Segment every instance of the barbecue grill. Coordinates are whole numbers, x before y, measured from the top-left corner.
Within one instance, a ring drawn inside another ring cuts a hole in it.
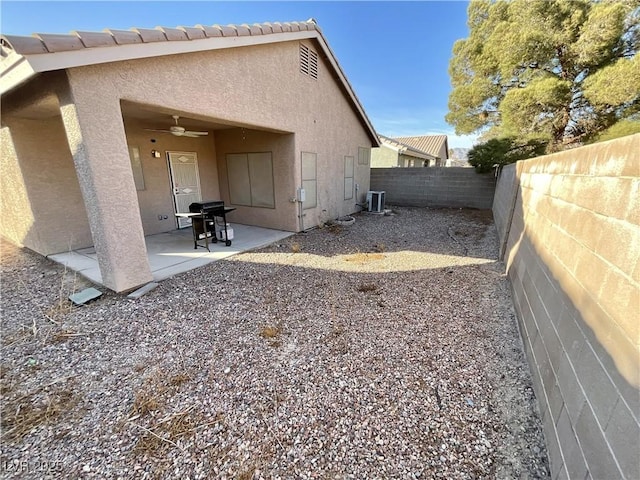
[[[215,243],[218,241],[215,230],[217,218],[221,218],[220,228],[224,230],[224,235],[222,239],[227,247],[232,244],[231,237],[227,229],[226,214],[235,210],[235,208],[224,206],[224,201],[207,201],[205,202],[195,202],[189,205],[189,214],[183,213],[176,215],[188,217],[192,219],[192,227],[194,242],[194,250],[198,247],[207,248],[210,252],[209,245],[210,242]],[[204,246],[201,243],[204,239]]]

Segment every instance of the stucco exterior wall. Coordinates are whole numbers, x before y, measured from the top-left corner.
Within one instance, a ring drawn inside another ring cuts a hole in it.
[[[151,137],[161,137],[124,123],[122,105],[166,115],[177,114],[205,123],[225,124],[251,131],[271,132],[287,139],[282,150],[290,161],[287,179],[278,193],[277,214],[238,212],[248,222],[278,228],[297,230],[355,211],[369,188],[369,165],[358,165],[358,147],[370,147],[375,142],[330,66],[320,55],[317,80],[300,72],[300,41],[286,42],[75,67],[59,73],[46,74],[8,95],[15,100],[39,96],[52,74],[62,82],[60,88],[50,88],[60,101],[53,110],[61,116],[64,129],[58,133],[72,155],[83,203],[76,197],[55,200],[49,205],[83,204],[105,286],[122,292],[151,280],[143,235],[169,230],[172,215],[170,190],[162,188],[164,168],[147,158]],[[203,199],[224,196],[217,168],[220,164],[216,144],[216,134],[226,139],[230,134],[217,131],[204,143],[178,145],[173,137],[166,145],[155,144],[153,149],[162,150],[198,151]],[[301,226],[295,205],[290,203],[301,183],[300,154],[304,150],[318,155],[318,207],[305,212],[305,226]],[[136,191],[131,169],[127,144],[139,147],[149,187],[141,192]],[[344,155],[354,156],[354,183],[359,186],[359,196],[344,201]],[[40,251],[50,252],[59,248],[53,239],[42,237]],[[88,238],[86,225],[65,226],[66,234],[77,232]],[[308,47],[320,54],[321,50],[314,40],[302,40]],[[16,240],[25,233],[14,230]],[[54,174],[47,180],[55,181],[59,178]],[[169,218],[158,221],[158,214]],[[86,245],[72,244],[71,249]]]
[[[504,170],[498,183],[494,211],[500,235],[507,235],[505,259],[521,331],[543,419],[553,478],[640,478],[637,443],[640,433],[640,297],[640,134],[521,162]]]
[[[219,130],[216,134],[216,145],[219,170],[220,174],[220,192],[225,204],[235,207],[236,211],[229,214],[227,218],[229,222],[293,231],[297,231],[296,212],[295,204],[288,200],[295,196],[296,180],[293,166],[294,156],[294,138],[292,134],[276,134],[262,131],[246,129]],[[263,208],[233,205],[230,200],[226,159],[226,155],[232,153],[256,153],[258,152],[272,152],[272,159],[275,201],[275,208]]]
[[[128,145],[139,148],[145,185],[145,189],[137,191],[138,200],[144,233],[148,235],[174,230],[177,226],[167,155],[168,151],[185,152],[196,152],[197,158],[202,198],[202,200],[221,200],[215,144],[216,137],[213,131],[208,136],[199,138],[179,137],[169,134],[150,132],[144,128],[158,128],[153,123],[125,119],[125,129]],[[156,158],[151,156],[152,149],[161,152],[161,158]],[[151,139],[156,140],[152,144]]]
[[[383,144],[378,148],[373,148],[371,151],[371,168],[387,168],[396,167],[400,166],[398,162],[398,152],[395,150]]]
[[[3,113],[2,141],[2,154],[0,171],[1,227],[2,235],[19,245],[27,247],[43,255],[58,253],[93,245],[83,201],[71,153],[67,144],[61,116],[38,119],[14,118]]]
[[[170,56],[81,67],[68,70],[70,85],[92,85],[92,89],[132,102],[178,112],[187,112],[191,117],[243,125],[254,130],[262,129],[283,133],[295,133],[295,160],[292,164],[295,178],[301,183],[300,152],[305,151],[318,153],[318,209],[305,212],[319,224],[323,215],[335,217],[356,211],[355,201],[343,201],[344,154],[356,157],[354,182],[360,185],[360,202],[369,186],[369,166],[357,165],[358,146],[371,147],[371,141],[359,118],[343,93],[326,63],[320,58],[318,80],[299,73],[299,41]],[[86,127],[90,129],[102,129],[102,135],[109,135],[101,124]],[[311,48],[320,51],[312,41],[304,41]],[[295,197],[294,188],[285,195]],[[76,95],[77,103],[84,100]]]

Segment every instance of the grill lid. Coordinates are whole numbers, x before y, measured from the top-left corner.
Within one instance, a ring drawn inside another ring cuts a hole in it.
[[[201,202],[194,202],[189,205],[189,212],[192,213],[206,212],[210,210],[217,209],[224,206],[224,201],[205,201]]]

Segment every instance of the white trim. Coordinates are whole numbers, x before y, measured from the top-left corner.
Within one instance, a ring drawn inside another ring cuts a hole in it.
[[[3,95],[26,81],[37,74],[37,73],[27,59],[23,56],[20,56],[4,68],[6,66],[2,64],[2,74],[0,77],[0,95]]]

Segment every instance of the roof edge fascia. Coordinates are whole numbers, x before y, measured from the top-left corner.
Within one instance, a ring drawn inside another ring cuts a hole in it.
[[[152,43],[140,43],[107,47],[87,48],[51,53],[44,53],[20,55],[21,59],[29,64],[31,68],[31,74],[23,70],[24,76],[13,75],[9,76],[10,70],[3,68],[0,79],[0,94],[7,93],[26,81],[36,73],[121,61],[131,60],[169,55],[265,44],[312,38],[317,37],[318,31],[300,31],[296,32],[284,32],[265,35],[247,36],[212,37],[185,41],[172,41]]]
[[[11,63],[1,66],[0,79],[0,95],[4,95],[27,81],[38,73],[97,64],[156,57],[167,55],[233,48],[306,39],[316,39],[343,85],[368,130],[374,147],[380,147],[380,141],[362,105],[322,33],[318,29],[294,32],[283,32],[264,35],[246,36],[211,37],[186,41],[176,41],[122,45],[111,47],[88,48],[52,53],[44,53],[19,55]]]
[[[13,54],[1,61],[0,68],[2,72],[0,76],[0,95],[7,93],[36,75],[37,73],[29,62],[26,57],[17,54]]]

